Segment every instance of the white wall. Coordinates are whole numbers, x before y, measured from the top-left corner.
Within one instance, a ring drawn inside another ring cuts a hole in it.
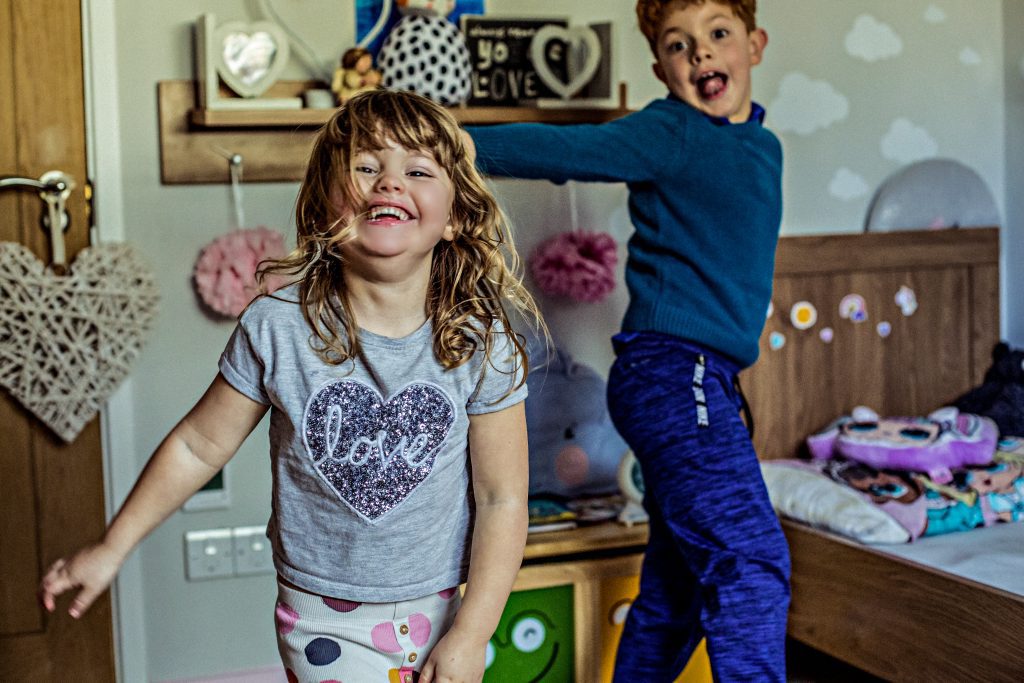
[[[1024,177],[1024,72],[1023,3],[1019,0],[773,0],[762,3],[760,21],[771,36],[764,64],[755,71],[755,97],[769,108],[769,125],[778,131],[786,152],[784,234],[860,231],[873,189],[903,163],[887,157],[881,143],[895,120],[905,118],[928,143],[915,148],[962,161],[977,170],[995,193],[1005,220],[1007,263],[1019,263],[1024,255],[1024,208],[1019,178]],[[232,324],[207,318],[198,307],[190,284],[191,268],[202,245],[227,230],[232,217],[227,186],[164,186],[160,184],[155,82],[192,76],[191,25],[199,14],[213,10],[221,20],[257,18],[254,2],[243,0],[156,2],[116,2],[116,36],[125,239],[137,246],[154,266],[163,295],[158,325],[133,374],[135,461],[114,463],[121,473],[138,471],[153,448],[209,383]],[[228,466],[234,503],[225,511],[176,514],[144,543],[139,554],[144,595],[123,594],[122,601],[144,600],[144,632],[127,635],[146,642],[148,678],[157,681],[271,666],[277,661],[272,622],[274,580],[266,577],[187,583],[183,578],[182,535],[186,530],[260,523],[268,518],[270,485],[264,424]],[[541,182],[497,181],[495,186],[518,227],[518,241],[524,254],[543,237],[570,227],[606,230],[622,241],[630,234],[623,186],[553,186]],[[629,81],[630,104],[637,107],[664,93],[651,74],[647,47],[635,26],[633,3],[622,0],[487,0],[491,14],[573,17],[574,21],[615,21],[615,78]],[[608,340],[625,306],[625,294],[620,287],[608,302],[587,307],[544,302],[554,331],[576,355],[604,372],[611,358]],[[329,63],[354,42],[351,0],[272,0],[280,16]],[[249,225],[263,224],[290,233],[295,184],[245,185],[245,209]],[[844,41],[859,18],[868,15],[891,30],[869,44],[882,49],[896,34],[902,49],[891,57],[870,62],[848,54]],[[809,94],[818,89],[846,99],[846,115],[821,118],[812,134],[799,134],[795,111],[829,112],[829,102],[806,105]],[[862,190],[840,198],[828,189],[842,167],[862,182]],[[805,105],[794,110],[781,85],[798,72],[815,84],[796,92]],[[1024,341],[1024,308],[1011,305],[1005,327],[1018,343]],[[1005,296],[1021,300],[1024,278],[1004,266]],[[307,74],[295,64],[285,76],[300,79]]]
[[[1005,135],[1006,163],[1006,212],[1002,274],[1004,283],[1002,295],[1005,314],[1005,336],[1014,346],[1024,346],[1024,279],[1020,271],[1020,264],[1024,263],[1024,39],[1021,34],[1021,28],[1024,24],[1024,0],[1003,0],[1003,23],[1005,54],[1005,100],[1006,114]]]

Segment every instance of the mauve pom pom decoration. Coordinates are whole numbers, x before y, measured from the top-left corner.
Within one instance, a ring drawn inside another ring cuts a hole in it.
[[[617,248],[614,239],[606,233],[582,231],[573,231],[560,234],[541,243],[534,251],[531,260],[531,273],[541,291],[548,295],[567,297],[576,301],[592,303],[602,301],[615,287],[615,268],[617,261]]]
[[[195,286],[203,302],[212,310],[225,316],[237,317],[261,291],[255,277],[258,265],[262,260],[282,258],[286,253],[283,234],[263,227],[244,229],[238,229],[217,238],[204,247],[196,263],[194,275]],[[266,280],[268,291],[273,291],[286,283],[282,277],[271,277]]]

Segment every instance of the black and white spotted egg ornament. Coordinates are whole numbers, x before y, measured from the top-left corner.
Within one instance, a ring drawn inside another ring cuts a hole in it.
[[[412,13],[403,17],[389,34],[379,52],[377,62],[382,74],[382,85],[389,89],[414,91],[444,105],[460,104],[469,98],[471,87],[471,64],[469,52],[462,33],[451,21],[434,13]]]

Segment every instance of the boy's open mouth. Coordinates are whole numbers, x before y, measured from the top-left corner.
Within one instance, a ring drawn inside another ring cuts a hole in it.
[[[714,71],[702,74],[697,78],[696,87],[702,98],[707,99],[715,99],[725,91],[728,79],[728,76],[720,72]]]

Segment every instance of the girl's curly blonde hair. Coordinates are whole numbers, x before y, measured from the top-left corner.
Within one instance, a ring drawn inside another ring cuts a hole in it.
[[[428,151],[451,178],[454,197],[450,220],[455,234],[451,241],[441,240],[434,248],[425,310],[433,325],[433,355],[447,369],[459,367],[481,348],[489,361],[497,333],[506,334],[514,347],[515,367],[523,367],[522,382],[528,369],[524,338],[513,331],[508,311],[518,312],[547,332],[535,302],[521,281],[520,261],[512,240],[509,223],[475,167],[457,122],[446,109],[420,94],[400,91],[374,90],[355,95],[334,113],[317,135],[296,204],[297,247],[286,257],[260,267],[260,279],[279,274],[298,281],[299,305],[312,331],[310,345],[325,362],[337,366],[360,355],[358,328],[344,283],[345,260],[340,246],[354,238],[354,225],[361,215],[343,221],[331,200],[333,195],[349,207],[362,207],[365,203],[357,184],[352,162],[360,152],[384,149],[388,140],[410,150]]]

